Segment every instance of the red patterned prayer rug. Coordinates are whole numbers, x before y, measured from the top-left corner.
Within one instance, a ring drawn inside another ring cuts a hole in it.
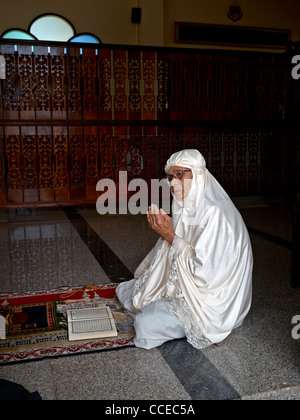
[[[5,318],[6,326],[6,336],[11,336],[22,335],[32,333],[37,333],[56,330],[58,325],[56,317],[56,306],[55,302],[48,302],[44,303],[34,303],[0,307],[0,315]]]
[[[0,340],[0,364],[16,362],[21,362],[57,356],[70,355],[134,345],[133,341],[134,337],[133,323],[131,318],[123,309],[116,298],[115,291],[117,284],[107,284],[98,286],[89,285],[81,288],[69,288],[65,287],[57,289],[32,292],[7,294],[0,294],[0,315],[4,316],[6,323],[6,340]],[[118,333],[118,337],[112,338],[71,342],[68,339],[68,333],[63,324],[67,309],[94,307],[104,303],[110,307],[115,320]]]

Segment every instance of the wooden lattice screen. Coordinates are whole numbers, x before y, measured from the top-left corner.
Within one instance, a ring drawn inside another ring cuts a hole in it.
[[[5,57],[6,79],[1,81],[0,114],[0,207],[78,203],[94,203],[99,195],[95,188],[99,179],[110,178],[117,182],[119,170],[128,170],[128,180],[141,177],[148,182],[153,178],[162,177],[165,162],[172,152],[185,148],[198,148],[207,160],[208,167],[231,195],[279,193],[283,190],[283,163],[280,157],[286,137],[278,122],[285,118],[287,99],[287,71],[283,54],[234,53],[146,48],[81,46],[65,44],[19,43],[1,42],[0,54]]]

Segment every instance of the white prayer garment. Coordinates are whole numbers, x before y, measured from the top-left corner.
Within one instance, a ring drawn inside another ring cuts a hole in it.
[[[193,177],[189,193],[184,199],[179,199],[173,192],[172,217],[173,227],[176,235],[171,245],[165,240],[160,239],[136,270],[133,281],[120,284],[117,290],[117,294],[121,303],[134,314],[137,337],[135,343],[139,347],[148,348],[155,347],[166,341],[186,335],[188,342],[198,349],[202,349],[214,343],[220,343],[236,328],[240,326],[250,310],[252,295],[252,278],[253,260],[250,240],[246,227],[240,214],[224,190],[207,169],[205,160],[198,150],[191,149],[175,153],[168,161],[165,167],[166,172],[173,167],[191,168]],[[157,311],[157,301],[161,305]]]

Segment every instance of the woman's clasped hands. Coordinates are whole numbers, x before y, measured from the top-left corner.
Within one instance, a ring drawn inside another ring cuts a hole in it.
[[[166,240],[170,244],[172,244],[175,234],[173,227],[172,219],[163,209],[159,209],[156,204],[151,204],[148,209],[147,216],[149,227],[159,234],[162,240]]]

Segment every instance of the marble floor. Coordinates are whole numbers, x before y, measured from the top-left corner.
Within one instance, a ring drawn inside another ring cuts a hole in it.
[[[300,312],[300,289],[291,288],[291,268],[292,212],[290,207],[280,200],[257,198],[234,200],[249,229],[254,253],[253,302],[252,308],[243,325],[232,333],[230,337],[218,347],[213,346],[202,351],[195,350],[184,340],[169,342],[158,348],[148,351],[130,347],[116,350],[43,360],[19,364],[0,366],[0,378],[23,385],[30,392],[38,391],[43,400],[138,400],[271,399],[300,399],[300,341],[292,338],[292,318]],[[120,282],[131,278],[136,267],[157,240],[156,234],[148,229],[145,216],[118,215],[100,216],[93,207],[63,207],[59,208],[36,209],[0,210],[0,292],[11,292],[37,290],[66,286]]]

